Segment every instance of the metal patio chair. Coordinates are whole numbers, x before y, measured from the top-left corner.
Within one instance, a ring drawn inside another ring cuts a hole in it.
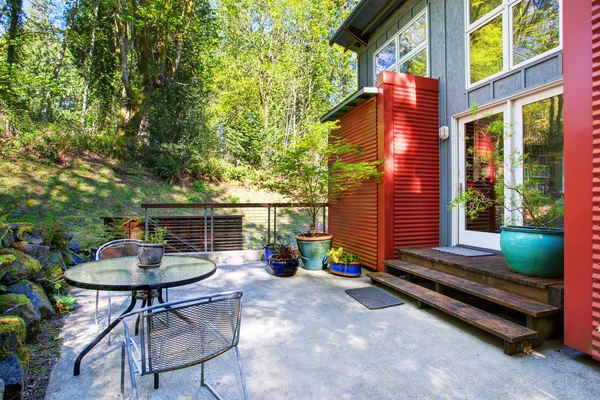
[[[126,314],[125,318],[135,316],[139,317],[140,325],[139,336],[131,337],[126,319],[123,320],[125,340],[122,345],[121,372],[121,392],[124,399],[125,383],[125,359],[128,358],[133,400],[138,398],[135,372],[141,376],[154,374],[154,388],[159,389],[159,373],[175,370],[201,364],[201,385],[206,387],[218,399],[222,399],[213,387],[205,381],[205,363],[233,348],[235,349],[244,398],[247,399],[247,394],[238,346],[242,306],[242,291],[231,291],[160,304],[148,307]]]
[[[95,259],[98,260],[113,258],[117,258],[137,255],[137,244],[142,243],[140,240],[130,239],[121,239],[108,242],[100,246],[97,251]],[[110,291],[107,291],[108,306],[107,309],[106,317],[101,317],[99,309],[100,307],[100,291],[96,291],[95,314],[95,322],[99,331],[103,331],[111,323],[112,309],[112,296]],[[107,335],[104,339],[109,345],[111,341],[111,335]],[[131,293],[127,292],[128,297]],[[103,322],[104,319],[106,323]]]

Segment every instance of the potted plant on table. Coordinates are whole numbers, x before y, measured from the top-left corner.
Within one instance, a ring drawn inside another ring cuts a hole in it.
[[[328,252],[330,271],[333,274],[346,277],[359,277],[361,274],[361,259],[359,255],[344,251],[342,247],[337,248],[339,249],[332,249]]]
[[[450,207],[463,207],[467,220],[474,221],[483,213],[493,208],[504,209],[510,213],[516,212],[517,218],[504,218],[504,225],[500,227],[500,247],[509,269],[515,272],[527,275],[549,278],[562,276],[564,268],[564,229],[555,226],[564,214],[564,196],[554,197],[544,192],[540,177],[547,176],[547,165],[531,159],[529,154],[522,154],[515,150],[508,155],[504,154],[503,141],[512,134],[510,127],[507,127],[499,117],[495,120],[487,115],[485,127],[476,126],[473,133],[483,145],[477,146],[473,140],[473,146],[466,148],[468,163],[466,167],[474,171],[487,171],[479,177],[467,176],[466,181],[472,182],[451,201]],[[523,181],[516,184],[516,173],[523,171]],[[562,142],[554,145],[562,147]],[[465,140],[473,139],[466,136]],[[478,113],[475,107],[473,113]]]
[[[140,267],[159,267],[165,252],[165,246],[166,242],[165,237],[166,233],[166,229],[160,227],[156,227],[150,232],[149,232],[146,240],[138,245],[138,256],[140,261],[139,264]]]
[[[360,148],[328,134],[337,125],[330,123],[313,125],[305,135],[294,139],[291,145],[280,150],[282,155],[275,160],[271,180],[262,184],[268,189],[283,195],[300,204],[305,210],[310,220],[309,231],[296,236],[303,267],[310,270],[322,270],[326,265],[328,252],[331,247],[333,235],[317,230],[317,217],[330,199],[334,199],[351,189],[359,189],[362,182],[369,179],[380,179],[379,167],[382,161],[366,162],[347,162],[347,157],[361,152]]]
[[[292,247],[288,244],[284,244],[282,243],[276,247],[274,253],[269,258],[267,263],[272,274],[279,277],[285,277],[294,276],[297,272],[299,265],[299,261],[298,256]]]

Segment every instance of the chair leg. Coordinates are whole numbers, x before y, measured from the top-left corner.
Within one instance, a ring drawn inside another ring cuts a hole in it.
[[[214,396],[216,398],[219,400],[223,400],[220,395],[216,392],[214,388],[205,381],[205,363],[207,362],[205,362],[201,364],[201,386],[203,386],[207,388]]]
[[[248,399],[246,386],[245,383],[245,379],[242,367],[241,359],[239,350],[237,344],[235,347],[236,356],[238,363],[239,370],[242,387],[243,391],[244,399],[246,400]]]
[[[126,348],[124,340],[122,344],[121,355],[121,394],[123,399],[124,399],[125,383],[124,384],[125,378],[125,364]]]
[[[160,374],[156,373],[154,375],[154,389],[159,389],[159,375]]]

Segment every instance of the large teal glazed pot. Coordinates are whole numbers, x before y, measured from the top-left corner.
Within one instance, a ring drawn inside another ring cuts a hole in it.
[[[296,239],[302,263],[302,267],[308,270],[323,270],[326,266],[328,261],[327,252],[331,249],[333,236],[334,235],[322,233],[317,236],[308,236],[300,235],[296,236]]]
[[[516,227],[514,226],[501,226],[500,244],[501,250],[511,271],[526,275],[547,278],[558,278],[563,276],[564,268],[564,229],[552,228]]]

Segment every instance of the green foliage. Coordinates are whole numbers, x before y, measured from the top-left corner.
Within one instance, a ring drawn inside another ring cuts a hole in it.
[[[148,237],[144,242],[148,244],[165,244],[166,242],[165,237],[167,233],[167,230],[163,228],[159,227],[155,227],[148,233]]]
[[[340,264],[349,264],[355,262],[360,262],[361,258],[360,256],[352,253],[344,251],[342,247],[337,248],[339,249],[330,249],[327,254],[330,259],[334,262]]]
[[[23,294],[4,294],[0,296],[0,313],[3,313],[10,308],[15,306],[22,305],[31,305],[31,301]]]
[[[227,200],[230,203],[240,203],[240,201],[241,201],[239,196],[231,195],[230,195]]]
[[[317,219],[319,212],[330,199],[336,199],[348,190],[358,190],[363,182],[370,179],[380,180],[379,168],[384,161],[362,162],[350,163],[345,161],[345,156],[360,153],[361,149],[338,138],[334,137],[329,138],[329,130],[335,125],[331,124],[317,124],[312,126],[309,132],[303,137],[296,140],[286,149],[281,149],[282,155],[275,160],[272,179],[264,183],[265,187],[288,197],[294,202],[303,203],[311,220],[310,235],[317,235]]]
[[[56,294],[52,296],[55,304],[55,309],[58,314],[65,314],[73,310],[75,305],[76,297],[69,295],[62,295]]]
[[[48,246],[54,250],[66,250],[68,246],[69,236],[67,232],[66,228],[64,224],[56,221],[54,218],[50,218],[44,223],[41,226],[42,235],[44,236],[44,244]]]
[[[193,186],[194,190],[199,193],[205,193],[208,191],[208,187],[205,181],[196,180],[195,182],[194,180]]]

